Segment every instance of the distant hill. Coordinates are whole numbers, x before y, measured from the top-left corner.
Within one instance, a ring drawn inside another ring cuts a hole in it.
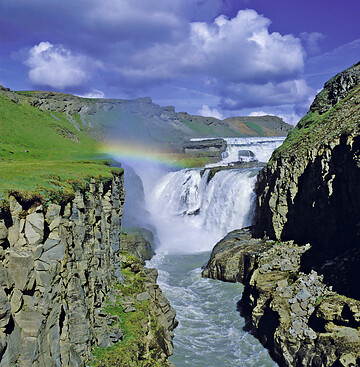
[[[286,136],[292,129],[294,127],[286,123],[280,118],[276,116],[270,115],[266,115],[262,116],[255,116],[233,117],[228,118],[223,121],[234,129],[245,135],[254,134],[261,136]]]
[[[163,145],[175,148],[191,138],[208,137],[234,137],[257,136],[286,136],[293,126],[287,124],[280,118],[273,116],[247,117],[238,117],[221,120],[212,117],[194,116],[184,112],[176,113],[174,106],[161,107],[153,103],[151,98],[141,98],[133,100],[109,99],[89,99],[61,93],[52,92],[32,91],[12,92],[3,88],[2,93],[7,94],[9,98],[20,100],[42,110],[65,113],[76,128],[86,129],[96,138],[108,137],[136,142],[144,142]]]

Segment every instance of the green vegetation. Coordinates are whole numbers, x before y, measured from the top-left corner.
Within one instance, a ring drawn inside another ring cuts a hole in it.
[[[214,137],[224,136],[229,137],[239,137],[239,132],[236,131],[227,126],[223,125],[209,125],[202,123],[196,122],[185,119],[181,122],[189,128],[195,132],[199,134],[199,136]]]
[[[20,98],[17,102],[12,101],[6,94],[0,94],[0,124],[1,130],[0,153],[0,200],[5,203],[9,194],[13,193],[25,200],[35,198],[45,202],[49,199],[60,202],[71,198],[76,188],[84,187],[92,177],[102,181],[109,181],[112,176],[112,169],[108,167],[108,162],[99,159],[97,152],[97,143],[78,122],[80,116],[70,119],[64,113],[43,111],[33,107]]]
[[[133,305],[137,311],[125,313],[121,301],[129,297],[134,297],[145,290],[144,284],[147,278],[143,271],[134,272],[128,264],[140,262],[139,260],[126,253],[126,262],[122,264],[122,272],[126,279],[121,283],[116,283],[114,287],[116,291],[116,302],[110,302],[104,311],[108,314],[116,316],[119,321],[113,324],[112,327],[119,327],[124,331],[124,336],[122,340],[110,347],[93,349],[93,359],[90,363],[91,366],[98,367],[133,367],[162,366],[161,362],[157,361],[151,353],[158,353],[156,347],[147,354],[145,350],[144,336],[148,334],[149,324],[151,329],[150,332],[157,333],[157,324],[155,315],[151,311],[150,300],[140,301],[136,301]]]
[[[209,157],[206,153],[197,153],[196,155],[175,153],[173,154],[169,153],[168,155],[169,159],[174,161],[174,165],[175,164],[181,167],[192,168],[204,167],[205,165],[219,161],[213,157]]]
[[[356,88],[343,99],[324,113],[320,115],[318,111],[310,111],[301,119],[297,125],[289,134],[282,145],[276,149],[271,159],[268,164],[269,165],[280,156],[291,156],[295,151],[297,155],[303,153],[307,153],[310,146],[314,149],[318,148],[325,140],[330,141],[336,136],[343,134],[349,134],[359,129],[358,120],[358,113],[350,113],[352,106],[347,106],[347,102],[360,92],[360,88]]]
[[[262,127],[255,123],[253,122],[247,121],[245,122],[244,122],[248,127],[254,131],[260,136],[265,136],[265,134],[262,128]]]

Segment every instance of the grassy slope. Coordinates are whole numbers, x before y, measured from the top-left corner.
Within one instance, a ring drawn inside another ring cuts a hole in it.
[[[8,96],[0,93],[0,126],[1,130],[0,151],[0,198],[5,201],[9,193],[16,192],[25,198],[38,197],[43,199],[50,198],[60,201],[72,196],[74,187],[84,184],[89,177],[107,180],[111,178],[111,171],[103,162],[97,161],[96,150],[96,142],[84,131],[79,131],[70,123],[65,114],[45,111],[40,110],[27,104],[21,99],[16,103],[10,100]]]
[[[351,132],[359,129],[359,111],[358,102],[354,103],[352,99],[359,98],[360,92],[360,88],[356,88],[343,99],[325,113],[321,115],[317,112],[313,112],[309,111],[299,122],[297,126],[291,131],[284,142],[274,153],[269,163],[281,156],[285,156],[307,154],[309,147],[318,148],[325,141],[329,141],[336,136],[338,137],[342,134],[350,134]]]

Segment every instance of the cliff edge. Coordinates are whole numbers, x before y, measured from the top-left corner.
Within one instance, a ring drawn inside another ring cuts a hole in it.
[[[255,214],[254,232],[256,236],[267,236],[272,239],[283,240],[292,240],[300,244],[310,243],[313,247],[303,261],[303,270],[317,269],[325,275],[325,280],[332,284],[340,293],[360,299],[360,288],[356,281],[360,275],[359,261],[360,255],[358,245],[360,237],[359,209],[360,205],[359,185],[360,179],[360,62],[352,67],[340,73],[326,83],[323,90],[316,97],[308,113],[288,136],[281,147],[274,152],[267,166],[261,171],[256,185],[257,203]],[[340,270],[342,277],[337,277]]]

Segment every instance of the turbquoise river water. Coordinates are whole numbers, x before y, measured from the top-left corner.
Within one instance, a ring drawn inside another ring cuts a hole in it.
[[[187,169],[169,172],[158,166],[134,165],[135,174],[130,168],[125,178],[125,185],[128,196],[124,211],[125,226],[141,226],[155,231],[157,238],[156,256],[146,265],[159,269],[158,283],[176,311],[179,325],[175,330],[174,345],[174,355],[169,359],[178,367],[189,366],[193,367],[276,366],[260,343],[251,335],[243,330],[244,322],[236,308],[237,301],[241,299],[242,285],[201,278],[201,267],[209,258],[213,246],[231,230],[250,225],[253,213],[254,199],[253,190],[259,167],[223,170],[216,173],[212,179],[208,180],[209,171],[201,169]],[[226,165],[239,160],[239,151],[245,161],[256,159],[260,162],[267,162],[273,150],[282,143],[283,138],[227,138],[228,149],[219,165]],[[255,157],[245,153],[249,150],[254,153]]]

